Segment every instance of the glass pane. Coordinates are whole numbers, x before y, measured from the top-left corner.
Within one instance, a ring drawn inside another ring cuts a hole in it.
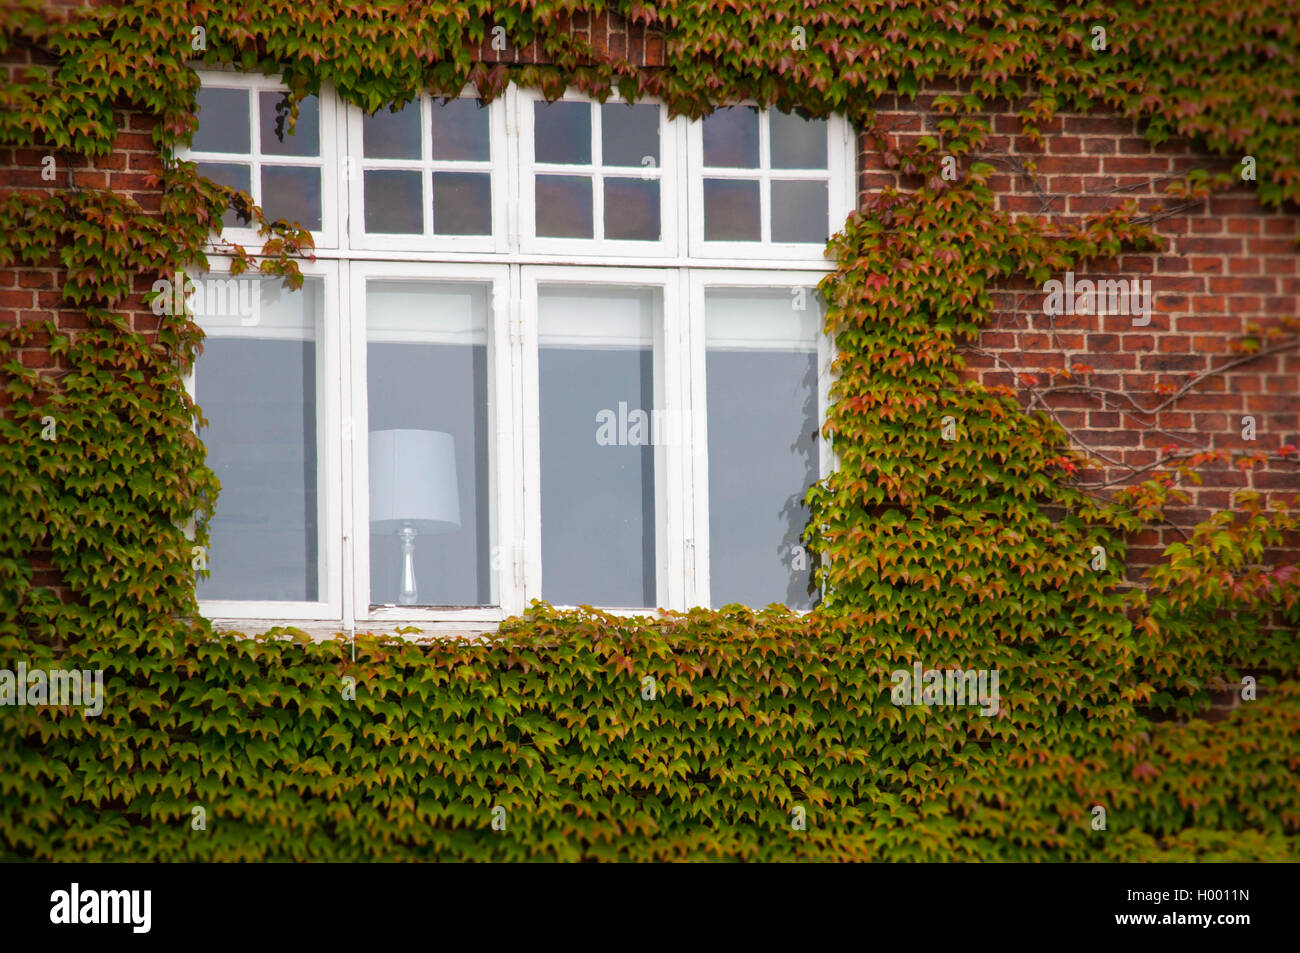
[[[769,113],[770,123],[771,166],[775,168],[794,169],[827,169],[827,123],[823,120],[809,120],[802,117],[773,110]]]
[[[319,138],[320,134],[319,104],[316,96],[306,96],[300,104],[298,118],[291,136],[288,131],[287,110],[283,126],[283,137],[277,134],[277,107],[284,102],[284,94],[280,92],[261,92],[259,96],[261,129],[260,142],[261,153],[265,155],[318,156],[320,152]]]
[[[197,101],[200,125],[193,138],[193,149],[200,151],[247,154],[250,150],[249,90],[203,87],[198,92]]]
[[[590,178],[578,176],[538,175],[535,182],[536,220],[536,234],[540,237],[566,237],[593,238],[592,184]]]
[[[193,305],[207,336],[195,369],[196,397],[209,424],[199,432],[207,450],[207,462],[222,483],[210,529],[209,578],[198,580],[199,599],[314,601],[322,599],[320,577],[318,482],[316,335],[322,312],[322,279],[307,277],[299,291],[286,290],[278,279],[212,276],[198,284]]]
[[[370,500],[370,602],[379,605],[493,605],[491,564],[490,443],[487,334],[491,287],[485,284],[424,281],[370,280],[366,288],[368,425]],[[410,540],[415,592],[403,597],[404,529],[415,530]]]
[[[490,161],[490,136],[489,107],[475,99],[456,99],[445,102],[434,101],[432,108],[432,155],[434,159],[447,160]]]
[[[251,172],[249,166],[226,163],[204,162],[197,162],[196,167],[198,174],[216,183],[234,188],[251,194]],[[225,227],[247,226],[252,220],[230,208],[223,214],[222,221]]]
[[[703,157],[705,167],[759,168],[759,115],[756,107],[723,107],[703,118]]]
[[[776,242],[802,242],[824,244],[828,239],[828,198],[826,181],[773,181],[772,183],[772,224],[771,241]]]
[[[297,223],[310,230],[318,230],[321,226],[321,173],[319,167],[263,166],[261,170],[262,208],[268,220],[280,220]]]
[[[539,291],[539,380],[540,398],[542,597],[553,604],[643,608],[655,604],[656,531],[654,469],[654,343],[661,320],[662,298],[657,289],[618,289],[553,285]]]
[[[396,113],[385,108],[373,115],[363,115],[363,145],[364,155],[369,158],[400,159],[420,160],[421,156],[420,103],[416,101],[407,104]]]
[[[820,306],[811,288],[803,297],[784,289],[708,289],[705,300],[710,550],[710,582],[713,607],[736,603],[758,608],[776,602],[798,609],[809,609],[815,600],[808,590],[812,574],[800,539],[809,514],[802,501],[807,488],[819,478],[817,361],[816,342],[821,322]]]
[[[451,235],[490,235],[492,230],[491,223],[491,181],[490,174],[450,172],[435,172],[432,177],[433,201],[433,226],[435,233]]]
[[[393,170],[367,170],[364,174],[365,230],[370,233],[419,234],[423,232],[422,209],[422,173],[415,171]]]
[[[607,178],[604,182],[605,193],[604,200],[605,236],[608,239],[658,241],[660,237],[660,207],[658,182],[624,178]]]
[[[534,102],[534,123],[535,161],[539,163],[591,164],[591,109],[587,102]]]
[[[735,241],[761,241],[759,182],[749,180],[707,179],[703,182],[705,239],[712,241],[730,240]]]
[[[602,142],[602,163],[607,166],[650,167],[644,160],[650,158],[654,167],[660,166],[659,135],[659,107],[652,104],[620,104],[608,103],[601,106]]]

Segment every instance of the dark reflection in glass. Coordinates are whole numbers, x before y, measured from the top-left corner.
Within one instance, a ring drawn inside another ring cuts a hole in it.
[[[814,601],[808,590],[811,573],[800,545],[809,514],[802,497],[818,476],[816,354],[788,351],[707,350],[706,357],[709,472],[710,580],[712,604],[716,607],[732,603],[760,608],[776,601],[795,609],[810,609]]]
[[[705,240],[714,241],[760,241],[761,237],[759,185],[758,181],[713,179],[706,178],[703,183]]]
[[[798,169],[827,169],[827,126],[825,120],[811,120],[792,114],[786,114],[774,110],[769,113],[770,123],[771,168]]]
[[[405,105],[398,113],[383,109],[376,114],[363,116],[363,147],[365,156],[371,158],[420,160],[421,156],[420,105],[417,101]]]
[[[654,168],[660,164],[659,140],[659,106],[651,104],[606,103],[601,106],[602,144],[602,163],[607,166],[648,167],[644,160],[647,156],[652,159]]]
[[[605,239],[658,241],[660,237],[660,203],[658,182],[624,178],[606,178],[604,182],[604,213]]]
[[[262,207],[267,219],[295,222],[310,230],[318,230],[321,226],[321,174],[319,168],[286,166],[262,166],[261,173]]]
[[[553,604],[619,607],[643,607],[655,605],[655,510],[653,445],[603,445],[597,441],[597,422],[602,411],[618,414],[621,407],[653,414],[653,356],[650,348],[601,350],[542,346],[539,351],[543,598]]]
[[[590,178],[579,176],[539,175],[535,181],[536,217],[536,234],[540,237],[568,237],[593,238],[593,211],[592,184]]]
[[[451,235],[490,235],[492,230],[491,223],[491,191],[489,174],[450,172],[434,172],[433,177],[433,225],[435,233]]]
[[[193,137],[193,150],[200,151],[248,154],[250,150],[249,92],[244,89],[226,89],[206,86],[199,89],[197,99],[199,126]]]
[[[556,163],[585,165],[591,163],[591,111],[588,102],[534,102],[534,123],[535,161],[539,163]]]
[[[300,103],[298,119],[291,136],[288,131],[289,123],[286,110],[281,130],[284,137],[277,135],[277,107],[285,101],[283,92],[261,92],[259,96],[260,108],[260,148],[263,155],[316,156],[320,155],[319,136],[319,102],[316,96],[307,96]]]
[[[772,242],[796,242],[824,244],[828,238],[828,204],[827,185],[825,181],[772,181]]]
[[[367,233],[418,234],[423,232],[421,173],[416,171],[394,170],[368,170],[364,173],[365,225]]]
[[[489,107],[475,99],[454,99],[444,102],[435,101],[432,106],[432,157],[438,160],[490,161],[490,136]]]
[[[703,118],[703,157],[705,167],[757,168],[759,164],[759,115],[756,107],[723,107]]]
[[[249,166],[228,163],[206,162],[196,162],[196,169],[200,175],[216,183],[234,188],[251,194],[251,172]],[[225,227],[238,227],[247,226],[250,222],[249,217],[240,214],[233,209],[229,209],[223,214],[222,221]]]

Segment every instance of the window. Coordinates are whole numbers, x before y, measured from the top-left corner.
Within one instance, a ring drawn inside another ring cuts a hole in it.
[[[676,249],[676,207],[674,191],[678,177],[680,128],[668,121],[666,108],[656,103],[594,102],[572,94],[550,103],[537,94],[520,93],[520,151],[523,183],[521,197],[525,249],[603,251],[616,256],[672,254]]]
[[[327,89],[304,105],[293,137],[279,124],[284,90],[271,79],[204,73],[199,130],[187,157],[217,181],[245,182],[270,215],[310,222],[319,244],[301,290],[287,290],[278,279],[228,275],[220,255],[187,293],[207,338],[190,384],[208,422],[200,432],[222,485],[199,603],[211,618],[314,622],[323,629],[398,624],[470,629],[521,611],[531,599],[627,612],[739,603],[810,608],[817,598],[803,541],[806,488],[831,470],[830,449],[822,436],[832,352],[816,287],[828,270],[824,243],[853,207],[852,139],[842,119],[811,120],[739,105],[691,123],[654,102],[595,102],[572,93],[554,102],[512,86],[497,102],[426,97],[372,115],[338,104]]]
[[[791,275],[788,288],[756,284],[744,274],[705,272],[693,274],[692,305],[697,405],[704,408],[695,438],[702,471],[696,484],[697,518],[708,527],[707,544],[696,585],[702,603],[760,605],[775,601],[799,609],[811,608],[817,597],[811,586],[811,565],[800,536],[810,514],[802,501],[806,488],[831,472],[829,449],[818,431],[826,413],[830,349],[821,332],[824,314],[814,293]]]
[[[437,249],[480,252],[505,250],[504,139],[501,111],[470,96],[441,100],[423,97],[395,111],[385,109],[371,116],[356,108],[349,113],[349,142],[359,143],[359,155],[349,152],[343,158],[351,188],[350,220],[356,246],[371,249]]]
[[[333,246],[336,241],[335,205],[336,167],[330,160],[336,151],[334,98],[310,96],[302,101],[291,133],[284,87],[258,78],[229,73],[206,78],[198,94],[199,126],[187,158],[196,162],[199,173],[215,182],[248,192],[269,219],[295,222],[312,231],[318,246]],[[250,223],[232,210],[227,212],[223,222],[232,240],[247,244],[257,240]]]
[[[341,448],[336,423],[339,419],[336,288],[328,272],[305,262],[303,287],[293,292],[284,288],[280,280],[243,275],[233,278],[217,270],[196,282],[188,301],[207,338],[191,384],[208,424],[198,430],[207,450],[207,462],[221,482],[220,505],[211,523],[208,565],[220,568],[198,582],[197,595],[210,614],[275,618],[336,619],[341,611],[340,544]]]
[[[701,212],[691,222],[692,252],[698,255],[760,257],[807,256],[810,247],[821,247],[844,220],[844,183],[852,181],[851,160],[832,144],[834,124],[748,106],[722,107],[689,128],[694,173],[691,179],[691,204]]]

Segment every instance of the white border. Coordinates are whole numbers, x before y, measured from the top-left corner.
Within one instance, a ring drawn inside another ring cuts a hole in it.
[[[483,264],[472,266],[441,263],[403,264],[357,261],[350,268],[350,303],[347,333],[350,339],[352,484],[351,504],[353,568],[352,594],[356,624],[363,627],[367,622],[414,621],[496,622],[523,609],[521,574],[515,570],[521,548],[516,500],[509,475],[521,472],[514,431],[516,415],[510,312],[509,270],[505,265]],[[478,607],[371,607],[370,598],[369,534],[360,530],[369,524],[368,431],[360,422],[368,420],[367,382],[366,283],[371,279],[490,284],[488,331],[489,404],[491,408],[489,442],[490,561],[493,568],[492,590],[496,597],[494,605]]]
[[[711,595],[709,572],[710,563],[706,351],[705,291],[710,287],[748,288],[761,289],[808,287],[812,296],[821,280],[809,281],[809,273],[801,271],[772,271],[765,274],[695,269],[688,276],[689,298],[688,345],[690,357],[690,382],[691,420],[689,472],[690,491],[686,517],[692,540],[693,563],[688,579],[687,606],[710,607]],[[819,428],[825,423],[830,400],[834,343],[825,333],[823,324],[817,334],[818,398]],[[831,443],[819,429],[819,479],[829,476],[836,464]]]
[[[540,404],[538,362],[538,286],[549,284],[570,285],[656,287],[662,290],[663,311],[655,336],[655,407],[664,409],[668,419],[681,421],[686,414],[685,358],[680,275],[676,271],[606,267],[523,267],[521,287],[524,316],[523,350],[525,531],[525,600],[543,599],[542,530],[540,479]],[[655,446],[656,540],[656,607],[600,607],[623,614],[644,615],[658,608],[676,609],[684,607],[684,538],[683,507],[686,489],[684,446],[670,443]]]
[[[288,91],[279,78],[231,71],[195,70],[204,87],[250,90],[250,152],[246,154],[198,151],[188,147],[177,150],[177,158],[193,162],[216,162],[247,165],[250,169],[250,192],[256,205],[262,203],[260,168],[264,165],[319,167],[321,171],[321,227],[311,232],[316,248],[331,249],[340,248],[339,209],[347,206],[340,204],[341,187],[337,157],[345,152],[345,144],[340,131],[341,118],[336,94],[332,88],[323,88],[318,96],[320,128],[320,157],[263,157],[260,153],[260,129],[257,92]],[[251,252],[261,251],[263,241],[256,228],[226,226],[220,236],[223,242],[243,245]],[[220,248],[218,242],[209,247]]]
[[[827,270],[832,262],[825,257],[826,246],[821,243],[771,243],[770,183],[774,180],[797,180],[826,181],[828,188],[828,237],[843,229],[845,221],[856,206],[856,143],[851,125],[843,116],[833,115],[826,119],[828,143],[826,170],[775,170],[770,168],[770,110],[759,107],[759,142],[760,164],[758,169],[708,169],[707,177],[755,181],[760,184],[760,241],[750,242],[726,241],[706,241],[704,237],[704,180],[702,120],[688,124],[688,185],[691,214],[689,224],[689,253],[700,259],[765,259],[780,262],[784,268],[800,261],[817,262],[819,267]],[[758,106],[753,101],[733,105]]]
[[[278,618],[285,620],[341,620],[343,616],[342,501],[348,490],[341,462],[342,450],[338,423],[343,392],[340,362],[338,268],[333,263],[303,262],[299,264],[303,275],[322,278],[322,310],[316,331],[317,353],[316,381],[317,391],[317,481],[319,579],[324,598],[316,602],[207,600],[199,602],[201,614],[210,619]],[[210,260],[209,274],[229,274],[229,262],[213,256]],[[186,382],[191,398],[195,396],[200,357]]]
[[[591,164],[587,166],[540,164],[534,162],[534,104],[547,101],[540,91],[518,89],[513,104],[517,131],[516,152],[518,167],[519,250],[528,253],[546,253],[620,261],[629,257],[672,257],[680,246],[677,194],[683,145],[684,120],[669,120],[667,105],[650,97],[635,100],[637,105],[654,105],[658,107],[660,120],[660,160],[653,173],[633,172],[625,167],[604,167],[602,163],[601,103],[576,90],[568,90],[560,101],[587,103],[591,112]],[[535,179],[538,174],[562,174],[589,178],[592,183],[593,239],[540,237],[536,236]],[[648,179],[659,181],[660,207],[660,241],[607,240],[602,237],[604,228],[604,176],[614,178]],[[624,102],[615,91],[606,103]]]
[[[506,102],[500,96],[488,105],[490,159],[487,163],[432,159],[432,121],[433,97],[423,93],[418,100],[421,131],[421,159],[366,159],[363,154],[363,110],[357,106],[346,106],[347,145],[344,163],[347,172],[349,220],[348,237],[349,247],[354,254],[369,257],[368,251],[416,251],[423,253],[450,251],[482,255],[508,252],[508,209],[511,204],[507,152]],[[438,171],[464,171],[490,174],[491,214],[491,236],[438,235],[431,231],[432,217],[431,174]],[[365,231],[364,172],[372,169],[389,169],[421,172],[423,234],[369,233]],[[470,85],[456,98],[479,100],[478,90]]]
[[[682,442],[656,451],[657,607],[604,609],[625,616],[708,604],[707,435],[704,381],[703,288],[710,285],[760,288],[817,285],[832,267],[821,245],[703,242],[702,123],[671,118],[661,102],[661,242],[537,238],[533,233],[532,104],[544,96],[511,84],[490,104],[493,236],[367,236],[361,230],[365,196],[341,173],[349,155],[361,181],[361,109],[342,105],[329,87],[321,90],[322,229],[315,233],[317,263],[302,262],[303,275],[321,275],[326,281],[318,383],[338,381],[318,396],[318,429],[325,467],[321,551],[327,565],[324,603],[204,602],[200,610],[215,621],[270,620],[311,623],[312,630],[389,630],[399,624],[415,624],[429,632],[466,632],[522,612],[530,599],[541,597],[539,406],[537,388],[537,286],[543,283],[662,287],[664,307],[656,348],[656,402],[680,422]],[[364,427],[352,427],[354,440],[346,440],[345,421],[365,419],[364,281],[368,276],[494,283],[494,299],[489,334],[494,525],[492,545],[501,547],[494,583],[499,607],[368,609],[368,536],[358,547],[354,527],[366,525],[368,498]],[[775,177],[827,179],[829,231],[835,234],[856,205],[856,141],[848,120],[836,115],[828,119],[828,170],[782,171]],[[200,80],[215,87],[284,90],[277,78],[199,69]],[[829,400],[833,341],[819,335],[819,408],[823,424]],[[391,164],[429,172],[428,96],[421,96],[422,160]],[[261,249],[254,229],[225,229],[221,240]],[[227,250],[209,243],[210,272],[228,271]],[[597,101],[571,89],[563,98],[593,104],[593,137],[599,137]],[[760,110],[761,165],[766,166],[770,119]],[[822,437],[821,477],[835,467],[833,449]],[[189,160],[231,161],[235,154],[181,152]],[[738,174],[767,182],[774,173],[760,169]],[[762,189],[763,224],[770,229],[767,188]],[[593,222],[599,227],[600,197],[593,194]],[[247,162],[256,174],[256,138]],[[460,95],[479,98],[472,86]]]

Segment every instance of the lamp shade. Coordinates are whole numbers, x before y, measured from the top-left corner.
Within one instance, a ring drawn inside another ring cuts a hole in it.
[[[395,429],[374,431],[369,434],[370,515],[372,526],[379,532],[396,532],[405,524],[424,534],[448,533],[460,528],[459,500],[453,436],[445,432],[425,430]]]

